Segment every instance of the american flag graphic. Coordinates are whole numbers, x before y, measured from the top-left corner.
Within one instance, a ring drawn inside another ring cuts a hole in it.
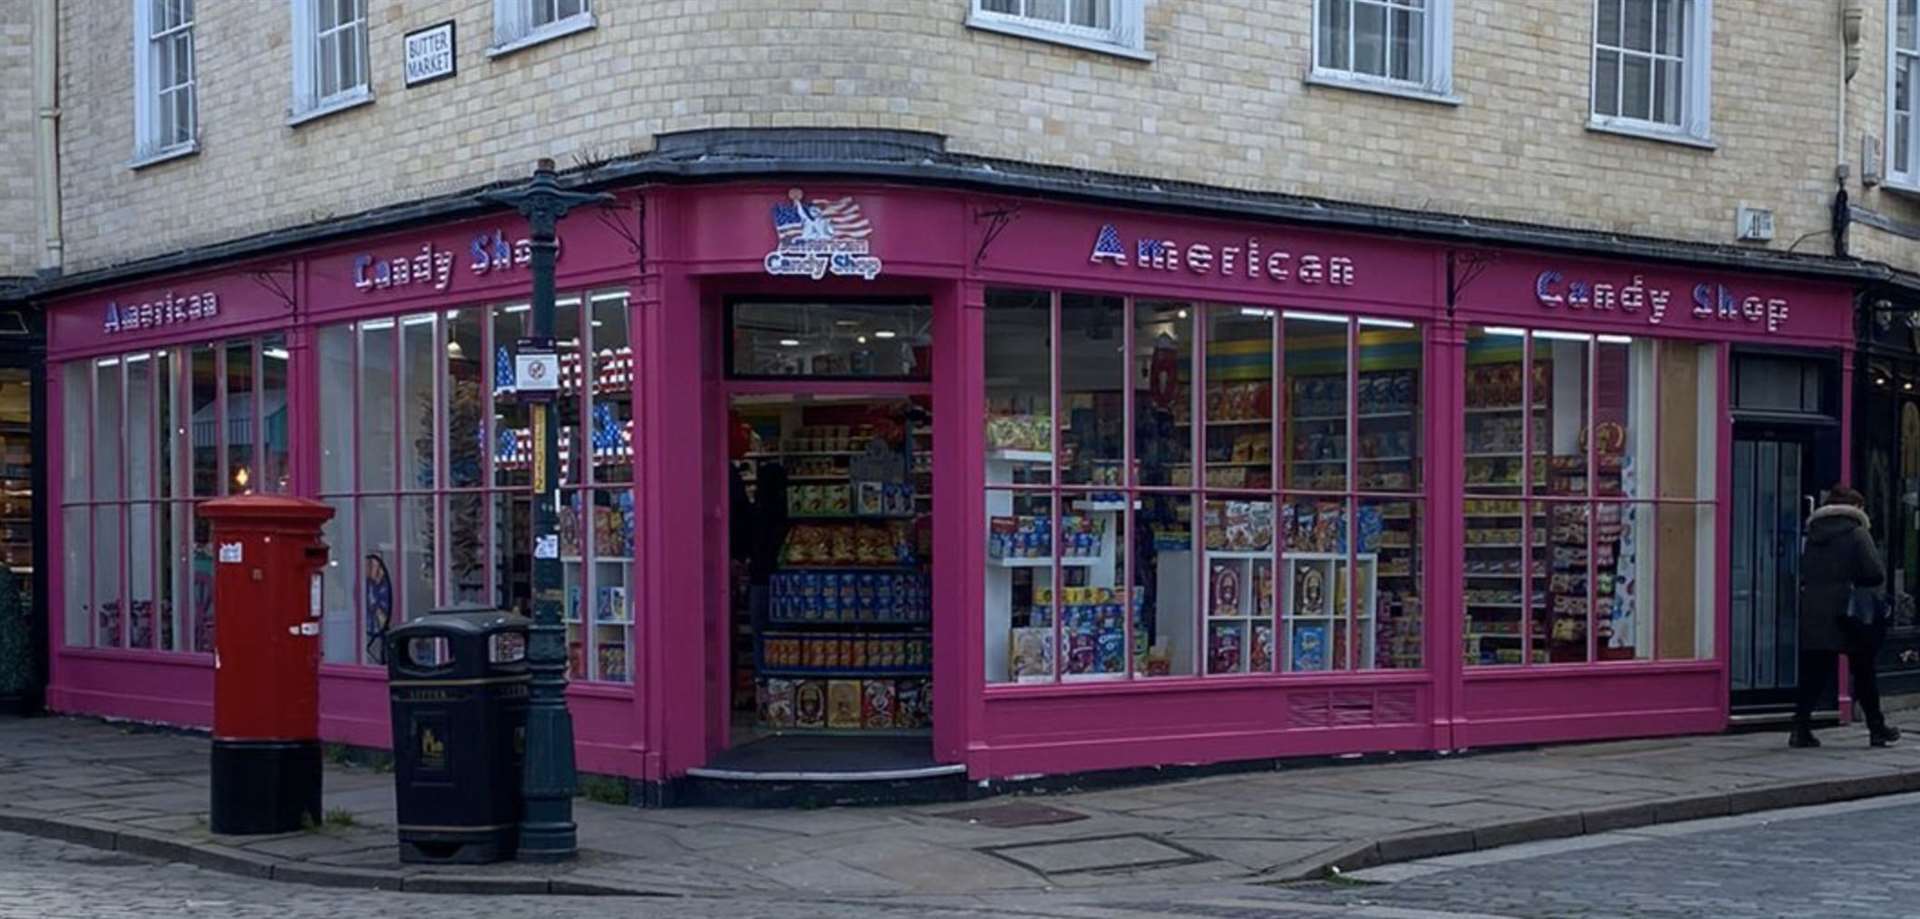
[[[818,199],[806,203],[796,192],[788,200],[775,205],[773,209],[773,220],[780,242],[784,244],[798,241],[804,238],[866,239],[873,233],[871,224],[853,198],[845,197],[832,201]],[[815,210],[830,235],[808,235],[809,216],[802,211],[803,203]]]

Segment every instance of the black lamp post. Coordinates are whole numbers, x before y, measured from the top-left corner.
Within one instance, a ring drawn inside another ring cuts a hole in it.
[[[534,466],[532,616],[527,658],[531,674],[524,757],[523,790],[525,809],[520,828],[519,858],[549,862],[573,858],[577,851],[576,827],[572,817],[572,800],[577,786],[572,723],[565,696],[568,658],[565,626],[562,619],[563,575],[558,553],[559,469],[559,432],[550,397],[529,402],[536,453]],[[515,208],[528,219],[532,277],[531,336],[535,347],[554,348],[556,224],[573,207],[609,200],[608,195],[571,192],[558,187],[553,159],[539,159],[530,182],[518,188],[484,195],[485,199]]]

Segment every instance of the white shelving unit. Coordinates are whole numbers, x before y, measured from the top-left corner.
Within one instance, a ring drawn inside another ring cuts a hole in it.
[[[1361,670],[1375,667],[1375,616],[1377,556],[1371,553],[1356,554],[1357,578],[1351,585],[1345,553],[1284,553],[1278,586],[1282,616],[1281,657],[1282,669],[1289,672],[1313,672],[1334,669],[1336,650],[1348,648],[1348,642],[1358,642],[1357,664]],[[1350,635],[1343,639],[1336,638],[1336,632],[1348,628],[1344,607],[1350,590],[1359,599]],[[1303,592],[1310,584],[1310,571],[1319,578],[1318,596]]]
[[[988,555],[986,567],[986,595],[985,612],[987,636],[985,670],[988,682],[1007,682],[1010,676],[1013,602],[1013,571],[1024,568],[1039,572],[1052,568],[1051,558],[995,558]],[[1087,585],[1119,589],[1117,571],[1119,516],[1123,504],[1063,501],[1063,513],[1085,514],[1101,521],[1101,539],[1094,556],[1063,556],[1059,561],[1063,568],[1087,569]],[[994,490],[991,486],[1013,484],[1018,469],[1051,464],[1053,455],[1044,451],[994,450],[986,455],[986,513],[988,518],[1014,516],[1014,492],[1007,490]],[[1066,606],[1057,597],[1053,605],[1057,616]],[[1060,544],[1057,520],[1053,529],[1056,547]],[[1089,678],[1094,675],[1064,677],[1068,679]],[[1050,653],[1057,658],[1059,649],[1053,648]]]

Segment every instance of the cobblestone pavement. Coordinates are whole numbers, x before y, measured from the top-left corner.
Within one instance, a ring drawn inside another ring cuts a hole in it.
[[[970,897],[784,898],[582,898],[451,896],[347,891],[259,881],[0,832],[0,917],[205,917],[468,919],[472,917],[737,919],[1062,917],[1066,919],[1262,919],[1585,919],[1589,917],[1844,917],[1855,919],[1920,916],[1920,875],[1911,870],[1912,828],[1920,823],[1920,794],[1672,825],[1526,845],[1373,869],[1353,875],[1351,884],[1266,887],[1220,884],[1039,891]]]

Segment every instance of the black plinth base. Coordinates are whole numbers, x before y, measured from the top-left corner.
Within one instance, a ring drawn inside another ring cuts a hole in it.
[[[215,739],[212,744],[210,829],[216,834],[249,835],[293,832],[322,822],[322,756],[319,741],[248,741]]]
[[[399,857],[403,863],[444,864],[485,864],[514,858],[519,827],[513,823],[497,827],[455,828],[439,828],[429,829],[405,826],[398,827]]]

